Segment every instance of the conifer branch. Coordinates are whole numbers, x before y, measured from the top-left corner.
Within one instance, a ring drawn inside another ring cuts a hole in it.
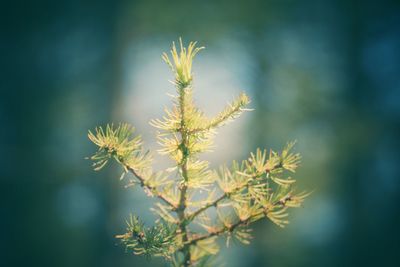
[[[108,124],[105,128],[97,127],[94,133],[89,131],[88,138],[99,147],[92,157],[94,170],[101,170],[112,158],[124,168],[124,173],[131,173],[135,178],[127,186],[139,184],[149,197],[155,197],[159,199],[153,210],[158,217],[153,226],[147,227],[135,216],[131,216],[127,223],[127,233],[115,236],[125,245],[127,250],[139,255],[162,257],[176,267],[204,266],[212,256],[218,253],[219,247],[216,241],[219,236],[228,234],[228,240],[231,235],[243,243],[248,245],[251,238],[249,224],[266,217],[281,228],[289,223],[287,209],[300,207],[304,200],[310,194],[305,192],[296,193],[292,186],[297,181],[291,177],[300,164],[300,154],[292,152],[294,142],[289,143],[279,152],[258,149],[245,160],[240,163],[234,161],[231,167],[221,166],[218,171],[209,169],[209,163],[198,156],[201,152],[209,151],[217,128],[235,119],[248,110],[246,106],[250,103],[248,96],[243,93],[211,120],[195,105],[193,98],[193,84],[192,64],[193,58],[204,47],[196,47],[196,42],[191,42],[187,49],[179,39],[180,52],[173,43],[171,51],[171,59],[165,52],[162,57],[173,72],[177,95],[173,96],[173,109],[165,109],[166,115],[160,119],[151,120],[150,124],[159,129],[157,139],[162,148],[157,151],[162,155],[167,155],[176,163],[172,167],[160,172],[153,172],[151,154],[143,150],[140,136],[131,137],[135,128],[127,124],[121,124],[116,127]],[[213,224],[206,211],[213,207],[217,210],[217,224]],[[207,232],[203,234],[193,228],[192,221],[203,227]],[[172,179],[168,174],[175,172],[180,179]],[[217,190],[222,192],[217,196]]]
[[[135,129],[127,124],[121,124],[114,128],[114,125],[106,125],[105,130],[101,127],[95,129],[95,134],[89,131],[88,138],[100,148],[91,158],[94,162],[93,165],[97,171],[103,168],[110,158],[113,158],[123,166],[125,171],[129,171],[139,180],[139,184],[145,189],[146,193],[157,197],[173,208],[177,208],[175,204],[160,192],[158,191],[156,186],[149,185],[143,175],[139,174],[138,169],[145,173],[149,171],[151,159],[148,153],[143,154],[142,151],[140,136],[131,137]]]
[[[231,225],[222,227],[209,233],[202,235],[196,237],[187,242],[190,245],[196,244],[194,243],[217,236],[221,235],[227,232],[233,232],[236,228],[249,224],[250,222],[254,222],[253,219],[257,218],[257,220],[261,216],[267,215],[270,208],[271,210],[275,207],[285,207],[286,203],[293,199],[292,198],[291,196],[287,196],[275,202],[274,202],[269,209],[265,209],[261,212],[255,214],[246,218],[247,219],[240,219],[235,223]]]
[[[120,239],[122,243],[126,245],[126,247],[132,249],[136,255],[145,255],[148,259],[152,256],[161,256],[167,259],[167,260],[171,259],[171,251],[177,250],[176,249],[175,241],[176,237],[175,233],[176,229],[176,225],[170,225],[164,222],[157,222],[155,226],[151,227],[145,227],[138,217],[131,215],[129,220],[127,220],[127,233],[121,235],[117,235],[116,238]]]
[[[250,99],[248,97],[245,93],[241,93],[237,99],[231,103],[213,119],[207,124],[198,128],[192,129],[190,130],[190,134],[193,134],[197,132],[207,131],[211,129],[219,127],[234,119],[238,117],[245,111],[251,111],[251,109],[245,109],[246,106],[250,103]]]
[[[195,218],[201,213],[212,207],[217,207],[217,205],[221,202],[226,199],[229,199],[230,196],[234,195],[238,192],[242,191],[250,186],[252,182],[256,181],[256,180],[260,175],[259,173],[247,174],[245,174],[237,170],[237,174],[248,177],[248,179],[243,183],[233,188],[230,188],[229,191],[224,192],[223,194],[214,200],[206,204],[202,207],[188,215],[188,221],[192,221]],[[266,169],[265,172],[267,174],[274,171],[278,166],[274,166],[270,168],[272,169]],[[251,165],[251,162],[247,164]]]

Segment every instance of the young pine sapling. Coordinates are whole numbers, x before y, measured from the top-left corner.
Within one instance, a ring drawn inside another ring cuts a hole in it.
[[[249,224],[266,217],[281,228],[288,224],[287,209],[299,207],[308,194],[304,192],[296,193],[292,188],[295,181],[290,175],[299,167],[300,154],[291,152],[295,142],[288,143],[280,153],[259,149],[254,153],[250,153],[249,158],[240,162],[234,161],[230,167],[222,166],[217,170],[209,170],[209,162],[199,159],[199,154],[210,150],[217,129],[241,115],[250,101],[246,94],[241,94],[214,118],[208,118],[193,102],[193,85],[192,62],[194,57],[204,47],[197,47],[192,41],[186,49],[180,40],[180,52],[173,43],[170,58],[165,52],[162,57],[173,71],[176,90],[171,109],[165,109],[166,115],[161,119],[151,120],[150,124],[159,130],[157,138],[161,148],[158,152],[163,155],[167,155],[174,161],[174,166],[163,171],[152,171],[152,155],[143,149],[140,136],[132,136],[135,129],[127,124],[108,125],[104,128],[96,128],[94,133],[89,131],[89,139],[98,146],[98,150],[92,157],[94,169],[101,170],[111,158],[115,160],[123,167],[124,174],[130,173],[129,185],[138,184],[149,196],[158,200],[153,209],[158,218],[152,227],[145,226],[137,216],[131,215],[127,222],[127,233],[115,236],[125,245],[127,250],[139,255],[164,257],[172,266],[210,266],[210,260],[219,252],[218,237],[225,237],[228,241],[234,238],[247,245],[251,237]]]

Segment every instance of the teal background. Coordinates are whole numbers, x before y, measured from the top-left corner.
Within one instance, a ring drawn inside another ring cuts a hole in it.
[[[303,154],[302,166],[297,174],[300,188],[314,191],[301,209],[292,212],[290,225],[283,230],[266,221],[254,224],[255,238],[250,246],[232,244],[229,249],[222,249],[220,260],[230,266],[398,266],[399,239],[400,163],[400,1],[319,0],[309,1],[264,1],[260,0],[236,1],[88,1],[15,1],[2,4],[0,51],[1,64],[0,79],[0,161],[0,216],[0,266],[165,266],[160,259],[149,261],[125,252],[113,236],[124,231],[124,219],[133,211],[150,223],[154,219],[148,209],[150,203],[139,189],[124,189],[118,178],[121,170],[115,165],[111,165],[101,172],[95,174],[86,158],[96,149],[86,138],[87,130],[109,122],[129,121],[136,126],[151,149],[155,148],[154,131],[147,123],[148,119],[159,116],[173,88],[167,81],[172,78],[160,56],[180,35],[186,41],[195,40],[208,48],[200,53],[194,64],[196,95],[199,104],[210,114],[215,114],[229,100],[241,90],[249,92],[254,110],[221,130],[214,155],[207,155],[214,165],[245,157],[257,147],[280,149],[288,140],[298,140],[297,150]],[[157,167],[165,164],[160,158]]]

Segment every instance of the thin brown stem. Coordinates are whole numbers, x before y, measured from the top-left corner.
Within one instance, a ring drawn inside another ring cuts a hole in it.
[[[243,220],[239,220],[235,223],[229,226],[225,226],[215,231],[202,235],[196,237],[192,239],[187,243],[189,246],[194,244],[202,240],[203,240],[216,236],[220,235],[226,232],[232,232],[238,227],[246,225],[254,218],[260,216],[261,214],[265,214],[269,211],[265,209],[265,211],[258,213]],[[286,197],[276,201],[272,204],[273,207],[278,206],[285,206],[286,202],[290,201],[291,197],[290,196],[286,196]]]
[[[261,214],[258,214],[251,216],[244,220],[240,220],[233,224],[229,226],[225,226],[217,230],[194,238],[188,242],[189,245],[193,245],[198,242],[212,237],[220,235],[226,232],[231,232],[235,230],[238,227],[248,224],[250,221],[252,219],[257,216],[258,216],[263,213],[259,213]]]
[[[249,179],[244,185],[236,187],[237,188],[232,189],[228,192],[223,193],[222,195],[213,201],[200,208],[189,215],[187,216],[189,222],[195,219],[199,214],[203,212],[209,208],[215,206],[215,208],[218,204],[220,202],[228,198],[229,198],[229,196],[238,192],[239,192],[245,188],[251,183],[252,179]]]
[[[215,206],[217,206],[219,202],[220,202],[228,197],[228,195],[226,192],[219,197],[213,201],[195,211],[188,215],[187,218],[188,221],[191,221],[196,218],[199,214],[203,212],[209,208]]]
[[[170,200],[160,192],[157,191],[156,187],[151,186],[145,183],[145,179],[140,175],[132,167],[125,165],[126,168],[139,180],[140,186],[148,190],[152,193],[151,194],[157,197],[163,201],[174,209],[177,209],[177,205]]]

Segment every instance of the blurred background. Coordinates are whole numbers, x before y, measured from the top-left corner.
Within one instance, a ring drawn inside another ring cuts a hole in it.
[[[150,203],[139,189],[124,189],[118,178],[122,170],[112,164],[103,171],[95,173],[86,157],[96,150],[87,138],[87,130],[109,122],[130,121],[143,136],[149,149],[158,149],[153,130],[147,120],[161,116],[163,107],[169,105],[168,93],[174,92],[171,73],[161,59],[161,52],[169,50],[172,41],[182,37],[185,42],[196,40],[207,48],[196,57],[194,66],[197,103],[210,115],[216,114],[226,103],[244,89],[251,97],[254,111],[223,128],[217,138],[215,153],[204,156],[216,165],[243,158],[257,147],[281,149],[288,140],[298,140],[297,150],[303,154],[302,166],[297,174],[300,189],[315,190],[302,208],[291,212],[291,223],[284,231],[267,221],[254,224],[255,238],[250,246],[235,244],[221,252],[221,261],[230,267],[329,266],[398,266],[400,246],[399,224],[400,182],[400,2],[343,0],[289,1],[285,0],[211,1],[120,1],[110,0],[90,1],[60,0],[56,1],[17,1],[2,4],[0,53],[1,57],[0,138],[0,191],[1,195],[0,244],[0,266],[166,266],[159,260],[148,261],[125,252],[113,237],[125,230],[125,218],[131,213],[139,214],[148,223],[154,219],[148,209]],[[156,168],[164,165],[162,158],[157,158]]]

